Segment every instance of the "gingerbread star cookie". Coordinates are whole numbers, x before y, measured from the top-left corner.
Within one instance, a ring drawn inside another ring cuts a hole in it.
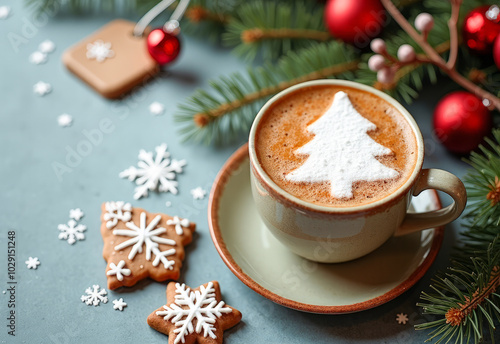
[[[122,286],[132,286],[140,280],[149,277],[156,281],[177,280],[180,274],[180,270],[185,254],[184,246],[191,242],[196,225],[188,220],[159,213],[155,214],[150,213],[143,209],[132,207],[130,203],[120,202],[107,202],[102,205],[101,232],[104,242],[103,255],[108,264],[106,270],[109,289],[115,289]]]
[[[241,321],[242,315],[238,310],[225,304],[221,299],[221,294],[219,284],[216,280],[202,285],[193,290],[184,284],[174,282],[170,282],[167,287],[167,304],[159,308],[148,316],[147,321],[152,328],[160,332],[169,336],[169,344],[185,343],[190,344],[198,343],[203,344],[219,344],[223,342],[223,331],[232,327]]]

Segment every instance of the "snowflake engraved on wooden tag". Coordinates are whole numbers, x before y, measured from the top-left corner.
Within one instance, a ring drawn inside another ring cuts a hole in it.
[[[104,242],[103,255],[107,262],[106,274],[108,281],[108,288],[112,290],[122,286],[132,286],[141,280],[149,277],[160,282],[167,280],[178,280],[180,273],[180,269],[185,255],[184,246],[191,242],[196,225],[182,218],[182,231],[178,230],[172,220],[178,216],[172,217],[165,214],[152,214],[140,208],[131,207],[129,203],[119,202],[107,202],[102,205],[101,226],[101,232]],[[119,210],[119,205],[123,205],[127,209],[122,214]],[[110,227],[110,217],[113,221]]]
[[[128,92],[138,85],[144,83],[159,72],[159,66],[151,57],[148,52],[145,37],[137,37],[133,35],[134,22],[119,19],[113,21],[68,49],[63,55],[62,59],[67,68],[103,96],[107,98],[117,98]]]

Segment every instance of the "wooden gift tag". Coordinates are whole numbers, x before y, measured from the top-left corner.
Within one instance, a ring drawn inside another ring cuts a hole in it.
[[[119,19],[111,22],[96,32],[65,51],[62,58],[63,62],[69,70],[106,98],[118,98],[129,91],[137,85],[143,83],[158,73],[160,67],[151,57],[148,52],[145,37],[135,37],[132,32],[137,23]]]

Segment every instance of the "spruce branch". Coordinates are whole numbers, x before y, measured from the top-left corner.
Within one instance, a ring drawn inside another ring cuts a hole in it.
[[[447,342],[454,340],[458,343],[481,342],[486,336],[486,329],[494,342],[494,332],[500,321],[500,232],[498,226],[500,222],[499,187],[500,163],[500,129],[495,129],[492,134],[493,139],[487,138],[488,148],[480,145],[480,153],[474,151],[468,161],[472,168],[465,178],[469,201],[466,217],[469,222],[466,229],[461,235],[463,244],[455,250],[448,272],[438,274],[431,285],[432,293],[422,292],[421,301],[418,306],[422,307],[424,314],[432,314],[441,318],[436,320],[417,325],[416,329],[430,330],[428,341]]]
[[[311,80],[337,77],[347,79],[354,79],[352,71],[357,70],[359,62],[354,49],[340,42],[333,41],[326,44],[318,44],[298,52],[290,52],[279,60],[277,64],[268,63],[261,67],[249,68],[246,75],[235,73],[228,77],[222,77],[210,83],[210,91],[199,90],[183,104],[180,105],[176,118],[179,122],[187,123],[181,130],[186,139],[208,143],[215,141],[221,143],[230,140],[239,134],[247,132],[261,104],[273,95],[289,87],[299,83]]]
[[[464,180],[469,190],[468,197],[470,211],[466,216],[471,217],[472,225],[485,226],[491,223],[494,226],[500,226],[500,205],[498,201],[500,200],[500,190],[498,181],[500,177],[500,146],[498,142],[500,142],[500,130],[493,130],[493,140],[489,138],[485,139],[489,147],[479,146],[480,153],[476,152],[472,152],[470,158],[465,161],[475,169],[465,177]]]
[[[223,41],[226,45],[235,47],[234,52],[248,60],[252,60],[261,52],[264,58],[269,60],[277,58],[290,50],[295,50],[309,46],[316,41],[325,41],[333,39],[323,26],[324,7],[317,4],[312,6],[302,0],[284,1],[275,1],[255,0],[242,5],[228,24],[227,31],[223,36]]]

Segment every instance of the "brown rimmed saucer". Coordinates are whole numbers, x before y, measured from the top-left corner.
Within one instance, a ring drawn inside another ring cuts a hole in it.
[[[231,156],[222,168],[215,181],[210,196],[208,214],[211,236],[216,248],[226,265],[245,284],[256,292],[276,303],[297,310],[315,313],[335,314],[355,312],[372,308],[394,299],[415,284],[425,273],[434,261],[443,241],[443,228],[431,229],[398,238],[392,238],[381,247],[367,256],[350,262],[333,264],[322,264],[309,261],[292,253],[272,236],[260,218],[254,205],[250,187],[250,172],[248,152],[248,145],[244,145]],[[412,207],[417,211],[440,209],[441,203],[436,191],[427,190],[412,200]]]

